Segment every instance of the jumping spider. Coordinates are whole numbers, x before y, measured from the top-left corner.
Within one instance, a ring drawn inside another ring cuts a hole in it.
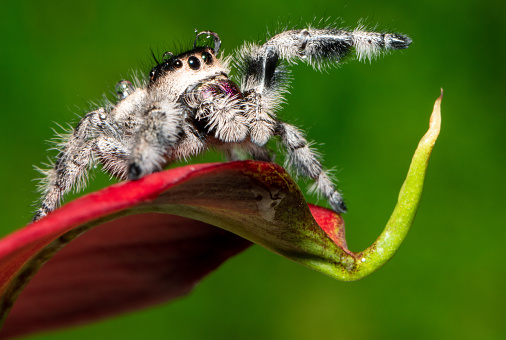
[[[98,160],[106,171],[119,178],[134,180],[161,169],[168,163],[199,154],[211,147],[223,150],[230,159],[234,159],[234,150],[239,149],[249,153],[254,159],[269,161],[270,157],[264,145],[274,136],[278,136],[287,153],[287,164],[292,166],[298,175],[312,179],[317,192],[325,197],[337,213],[347,212],[344,201],[301,130],[278,119],[275,114],[280,108],[290,80],[287,65],[302,61],[317,69],[337,64],[351,54],[354,47],[357,60],[373,59],[383,52],[408,48],[411,38],[400,34],[368,32],[360,28],[350,31],[328,28],[321,29],[310,28],[285,31],[274,36],[263,45],[245,44],[234,53],[233,62],[240,75],[239,86],[228,77],[230,60],[219,54],[221,42],[216,33],[209,31],[198,32],[192,50],[177,55],[167,52],[151,71],[147,81],[120,81],[116,87],[120,99],[115,105],[109,103],[86,114],[61,144],[60,151],[52,168],[43,172],[45,176],[41,182],[42,199],[33,221],[38,220],[57,208],[63,195],[86,181],[88,169]]]

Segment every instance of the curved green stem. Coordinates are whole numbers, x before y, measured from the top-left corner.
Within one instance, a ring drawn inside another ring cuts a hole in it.
[[[340,253],[340,267],[320,263],[315,265],[304,263],[309,267],[341,280],[349,281],[361,279],[377,270],[393,257],[406,237],[415,217],[420,200],[426,171],[430,155],[440,131],[441,119],[440,109],[443,93],[441,89],[441,95],[435,102],[433,111],[431,116],[429,129],[419,143],[414,155],[405,181],[400,191],[397,204],[387,224],[382,233],[372,245],[362,252],[347,254]],[[347,263],[347,270],[343,272],[343,265]]]

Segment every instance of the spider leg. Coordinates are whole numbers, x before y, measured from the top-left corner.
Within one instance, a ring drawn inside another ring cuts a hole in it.
[[[170,162],[183,159],[188,160],[192,156],[197,155],[205,151],[207,147],[207,144],[205,139],[197,130],[193,125],[186,121],[185,121],[182,128],[182,135],[176,144],[173,148],[168,150],[169,151],[167,157]]]
[[[134,138],[134,146],[129,156],[127,177],[130,179],[138,179],[148,174],[161,170],[166,162],[166,156],[170,147],[174,147],[182,132],[182,112],[173,104],[169,102],[162,102],[152,109],[146,112],[145,120],[138,130]]]
[[[62,196],[70,191],[77,184],[76,190],[79,190],[81,186],[85,185],[88,171],[93,162],[92,152],[94,141],[91,137],[97,134],[97,127],[103,126],[105,123],[106,112],[104,108],[100,108],[95,111],[89,113],[85,115],[74,130],[62,144],[62,148],[56,160],[53,168],[49,170],[41,170],[42,174],[46,176],[41,180],[40,189],[43,195],[39,207],[33,219],[35,221],[43,217],[58,207]]]
[[[95,141],[93,145],[93,151],[103,165],[103,170],[108,172],[114,176],[121,179],[127,179],[128,161],[128,156],[130,148],[126,142],[120,138],[115,138],[107,136],[100,136]]]
[[[281,137],[281,141],[287,150],[286,166],[288,166],[295,169],[298,175],[311,178],[315,181],[314,189],[325,196],[334,211],[340,213],[344,213],[347,209],[341,194],[335,187],[327,172],[323,167],[318,158],[318,153],[310,147],[310,145],[305,138],[303,133],[296,127],[283,122],[278,122],[276,129],[276,133]]]
[[[241,84],[241,90],[244,95],[243,104],[243,109],[249,128],[249,133],[251,142],[259,146],[264,146],[273,135],[276,123],[275,112],[279,109],[284,101],[283,95],[287,90],[289,79],[289,71],[286,66],[278,63],[279,57],[271,53],[262,53],[262,48],[254,45],[246,45],[239,51],[236,59],[238,59],[237,68],[242,75]]]
[[[388,53],[389,51],[408,48],[412,41],[408,36],[395,33],[384,33],[364,31],[361,27],[351,31],[336,29],[315,29],[311,28],[286,31],[274,36],[259,49],[260,56],[265,56],[262,58],[268,62],[269,56],[277,56],[292,63],[301,60],[317,68],[337,63],[355,51],[356,56],[359,60],[363,60],[367,59],[371,60],[383,53]],[[267,71],[264,75],[268,77]]]
[[[284,101],[283,95],[287,92],[290,79],[288,69],[280,61],[285,60],[291,63],[301,60],[318,69],[331,65],[336,65],[355,50],[358,60],[373,59],[382,53],[394,50],[407,48],[411,42],[410,38],[401,34],[370,32],[364,31],[359,28],[352,31],[333,29],[303,29],[286,31],[274,36],[261,46],[247,43],[236,52],[237,67],[241,75],[241,91],[245,94],[244,107],[250,130],[251,141],[259,145],[264,145],[272,135],[276,124],[275,113]]]

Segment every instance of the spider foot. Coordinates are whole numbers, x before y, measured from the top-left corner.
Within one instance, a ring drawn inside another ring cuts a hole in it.
[[[142,169],[140,165],[136,163],[131,163],[133,164],[129,164],[128,169],[128,179],[131,180],[136,180],[142,177],[143,175]]]
[[[329,203],[333,210],[339,214],[348,212],[347,211],[347,207],[342,197],[341,196],[338,192],[334,192],[328,200]]]

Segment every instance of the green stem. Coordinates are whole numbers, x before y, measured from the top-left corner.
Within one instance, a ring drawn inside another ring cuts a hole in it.
[[[382,233],[372,245],[362,252],[346,255],[340,254],[341,259],[339,267],[319,264],[310,267],[338,279],[348,281],[358,280],[377,270],[393,257],[406,237],[415,217],[422,193],[423,185],[430,155],[440,131],[441,119],[440,109],[443,93],[441,89],[441,96],[436,100],[431,117],[429,130],[420,141],[414,155],[405,181],[400,191],[397,204],[387,224]],[[349,263],[347,271],[343,271],[343,265],[345,261]]]

